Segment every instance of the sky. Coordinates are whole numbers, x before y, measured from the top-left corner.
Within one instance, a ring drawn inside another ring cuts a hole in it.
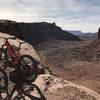
[[[100,27],[100,0],[0,0],[0,19],[7,19],[16,21],[21,22],[49,22],[51,23],[56,22],[57,25],[61,27],[65,30],[80,30],[84,32],[97,32],[99,27]]]

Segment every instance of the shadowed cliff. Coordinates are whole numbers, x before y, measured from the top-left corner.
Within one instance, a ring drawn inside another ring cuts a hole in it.
[[[0,32],[8,33],[8,34],[17,36],[19,38],[24,40],[33,45],[35,45],[43,42],[51,38],[53,38],[59,40],[67,40],[78,41],[80,40],[79,37],[72,34],[68,32],[63,30],[54,23],[48,23],[44,22],[38,23],[18,23],[14,21],[4,20],[0,20]]]

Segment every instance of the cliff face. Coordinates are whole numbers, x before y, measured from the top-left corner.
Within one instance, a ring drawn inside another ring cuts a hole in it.
[[[14,21],[5,20],[1,20],[0,23],[0,32],[4,32],[10,34],[10,35],[14,35],[21,39],[22,39],[33,45],[44,42],[44,41],[49,39],[50,37],[55,39],[64,40],[80,40],[79,37],[76,36],[68,32],[63,30],[59,27],[54,24],[56,23],[48,23],[44,22],[40,23],[18,23]]]
[[[0,32],[7,33],[11,35],[13,35],[21,39],[23,39],[23,36],[21,35],[23,35],[21,30],[17,22],[13,21],[5,20],[0,20]]]
[[[100,39],[100,27],[98,30],[98,39]]]

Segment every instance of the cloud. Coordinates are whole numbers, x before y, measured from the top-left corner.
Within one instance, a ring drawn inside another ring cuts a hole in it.
[[[1,0],[0,5],[0,9],[7,10],[5,11],[12,12],[17,12],[30,14],[37,13],[41,15],[42,16],[43,14],[43,17],[47,15],[48,18],[48,15],[52,15],[50,16],[54,15],[54,17],[56,16],[61,17],[59,16],[64,16],[70,14],[74,15],[73,14],[77,15],[76,14],[76,13],[78,14],[80,13],[90,15],[88,14],[99,12],[100,10],[99,11],[99,6],[96,6],[96,4],[98,4],[97,0],[90,0],[92,1],[90,2],[91,1],[81,0],[12,0],[14,1],[8,0]],[[95,3],[93,2],[95,1]]]
[[[74,28],[76,24],[78,28],[79,26],[79,24],[91,26],[91,25],[97,27],[99,25],[100,21],[100,5],[100,1],[96,0],[0,0],[0,18],[8,18],[13,20],[22,21],[47,21],[49,22],[56,21],[56,22],[64,27],[68,24],[72,25]],[[88,30],[91,28],[85,29],[82,30]],[[96,31],[95,29],[94,31]]]

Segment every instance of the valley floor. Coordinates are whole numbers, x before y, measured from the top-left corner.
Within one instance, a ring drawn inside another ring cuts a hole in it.
[[[74,53],[75,56],[75,52],[72,53],[71,51],[70,53],[70,50],[77,47],[81,47],[85,45],[87,45],[92,41],[63,41],[51,40],[37,46],[36,48],[38,52],[38,53],[43,61],[43,62],[46,67],[50,67],[50,70],[51,68],[53,74],[69,81],[73,82],[77,84],[80,84],[93,90],[99,93],[100,95],[100,61],[84,61],[80,59],[75,58],[73,55],[73,53]]]

